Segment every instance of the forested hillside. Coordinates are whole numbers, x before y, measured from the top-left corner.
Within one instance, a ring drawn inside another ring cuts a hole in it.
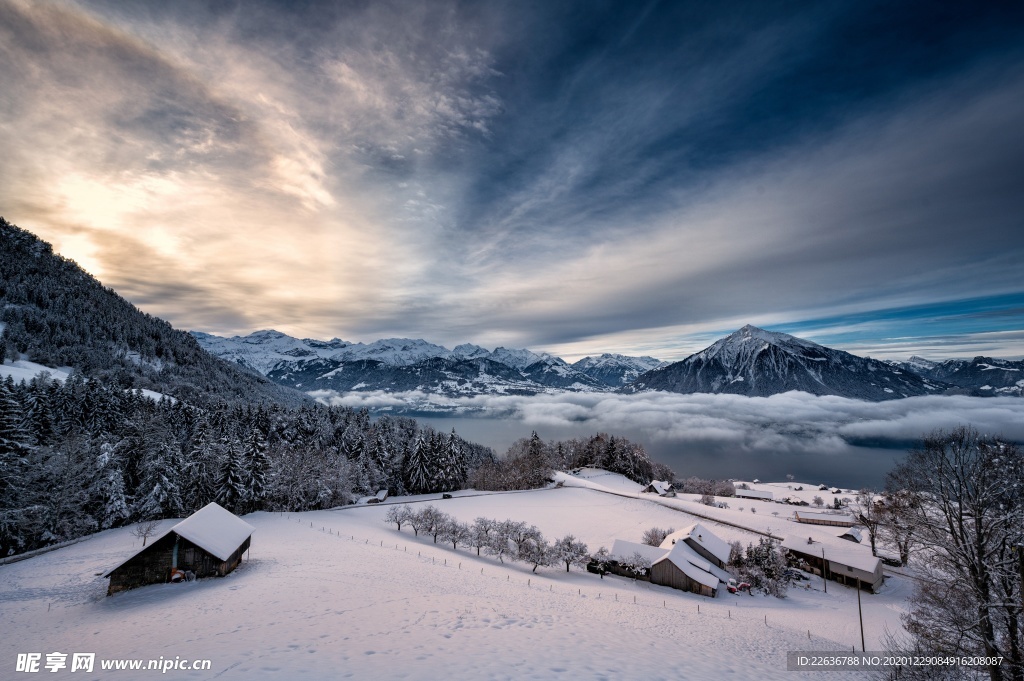
[[[384,488],[398,494],[460,489],[475,468],[492,460],[492,450],[417,425],[413,419],[384,416],[371,422],[368,412],[310,403],[293,409],[279,405],[216,405],[208,409],[166,399],[159,401],[74,374],[64,383],[41,376],[28,383],[0,382],[0,556],[142,520],[186,516],[213,500],[238,513],[260,510],[301,510],[333,507]]]
[[[264,377],[206,353],[190,334],[172,328],[167,322],[142,312],[69,260],[53,253],[51,245],[0,218],[0,326],[0,359],[26,359],[50,367],[69,367],[89,378],[95,378],[112,387],[149,389],[183,399],[194,405],[207,405],[222,401],[238,404],[265,401],[296,405],[305,400],[301,393],[275,384]]]

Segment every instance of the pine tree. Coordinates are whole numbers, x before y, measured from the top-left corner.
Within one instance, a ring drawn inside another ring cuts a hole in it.
[[[28,436],[22,426],[22,413],[21,406],[15,398],[10,385],[11,381],[0,382],[0,509],[6,510],[16,508],[23,489],[23,483],[31,447],[27,444]]]
[[[222,466],[215,500],[220,505],[231,512],[237,512],[247,502],[247,492],[245,488],[245,466],[241,453],[241,447],[237,441],[230,441],[227,445],[227,449]]]
[[[429,491],[432,483],[432,470],[428,443],[421,436],[415,442],[405,466],[405,486],[410,494],[421,494]]]
[[[268,478],[270,463],[268,455],[268,445],[258,425],[254,425],[246,441],[244,454],[248,471],[249,482],[248,486],[249,506],[250,510],[261,510],[264,506],[268,493]]]

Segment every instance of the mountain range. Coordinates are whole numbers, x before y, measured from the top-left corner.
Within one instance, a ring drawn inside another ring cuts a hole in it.
[[[306,391],[329,390],[344,392],[355,390],[422,391],[454,395],[483,394],[533,394],[556,391],[603,392],[629,385],[640,375],[664,364],[657,359],[610,354],[585,358],[573,364],[546,353],[500,347],[492,351],[476,345],[463,344],[450,349],[418,339],[381,339],[368,344],[352,343],[338,339],[327,341],[294,338],[273,330],[263,330],[241,337],[225,338],[193,331],[196,340],[210,353],[258,372],[281,384]]]
[[[856,356],[783,333],[768,331],[748,325],[681,361],[669,364],[653,358],[608,354],[584,358],[571,364],[547,353],[499,347],[492,351],[468,343],[450,349],[418,339],[383,339],[365,344],[337,340],[296,339],[276,331],[259,331],[249,335],[226,338],[193,331],[200,344],[212,354],[252,369],[283,385],[305,391],[418,391],[448,395],[511,394],[529,395],[547,392],[638,392],[657,390],[680,393],[727,393],[751,396],[767,396],[793,390],[872,401],[880,401],[931,394],[1006,395],[1021,396],[1024,391],[1024,362],[981,357],[934,362],[917,357],[905,362],[891,362]]]

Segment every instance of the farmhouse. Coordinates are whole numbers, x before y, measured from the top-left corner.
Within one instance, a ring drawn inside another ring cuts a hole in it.
[[[728,563],[730,552],[730,546],[725,541],[718,537],[699,522],[693,525],[668,535],[661,545],[662,549],[672,549],[680,540],[686,544],[703,559],[720,568],[725,568]]]
[[[673,485],[665,481],[654,480],[641,490],[642,493],[654,493],[664,497],[675,497],[676,495]]]
[[[846,514],[839,514],[799,510],[794,512],[794,516],[798,522],[808,524],[833,526],[844,527],[852,527],[855,523],[855,519],[852,515]]]
[[[743,498],[769,501],[773,501],[773,495],[771,491],[749,490],[740,488],[736,488],[735,495],[738,498]]]
[[[225,576],[241,562],[241,556],[249,547],[253,527],[217,504],[210,503],[186,519],[176,524],[145,547],[101,576],[110,578],[108,595],[148,584],[176,581],[185,577]]]
[[[883,580],[882,565],[880,559],[872,555],[869,549],[854,543],[837,539],[824,540],[788,535],[782,543],[782,548],[787,549],[792,557],[807,564],[810,571],[820,575],[824,572],[825,577],[850,586],[856,586],[859,578],[861,586],[875,592],[882,586]]]

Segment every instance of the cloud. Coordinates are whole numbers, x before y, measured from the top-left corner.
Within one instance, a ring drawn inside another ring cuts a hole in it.
[[[635,436],[648,444],[670,443],[682,447],[698,446],[755,453],[796,452],[826,454],[844,453],[861,444],[899,448],[910,446],[935,429],[951,429],[968,423],[984,433],[996,434],[1024,443],[1024,401],[1017,398],[979,398],[960,396],[923,396],[885,402],[866,402],[837,397],[793,392],[762,398],[720,394],[679,394],[655,392],[632,395],[574,393],[528,396],[480,396],[457,398],[422,393],[353,392],[341,395],[322,390],[312,396],[331,404],[382,412],[409,409],[417,413],[507,420],[521,424],[521,429],[582,434],[605,432]]]
[[[272,326],[296,335],[369,341],[384,336],[423,337],[442,344],[516,345],[574,355],[617,350],[679,359],[717,334],[748,322],[772,325],[829,320],[832,329],[849,325],[850,317],[946,300],[984,298],[1024,290],[1018,267],[1024,243],[1019,223],[1024,82],[1017,76],[1020,51],[984,28],[996,19],[932,28],[942,34],[888,44],[884,35],[853,47],[866,61],[855,68],[839,48],[846,28],[871,19],[867,12],[826,7],[793,15],[755,2],[736,16],[672,3],[579,12],[580,6],[380,2],[289,7],[257,2],[241,9],[197,3],[34,3],[0,0],[0,148],[0,203],[7,218],[38,233],[120,292],[178,326],[228,334]],[[941,325],[898,337],[933,336],[933,355],[994,346],[976,334],[1017,331],[1006,324],[968,330]],[[943,32],[988,36],[972,48],[942,43]],[[1024,354],[1011,334],[999,346]]]

